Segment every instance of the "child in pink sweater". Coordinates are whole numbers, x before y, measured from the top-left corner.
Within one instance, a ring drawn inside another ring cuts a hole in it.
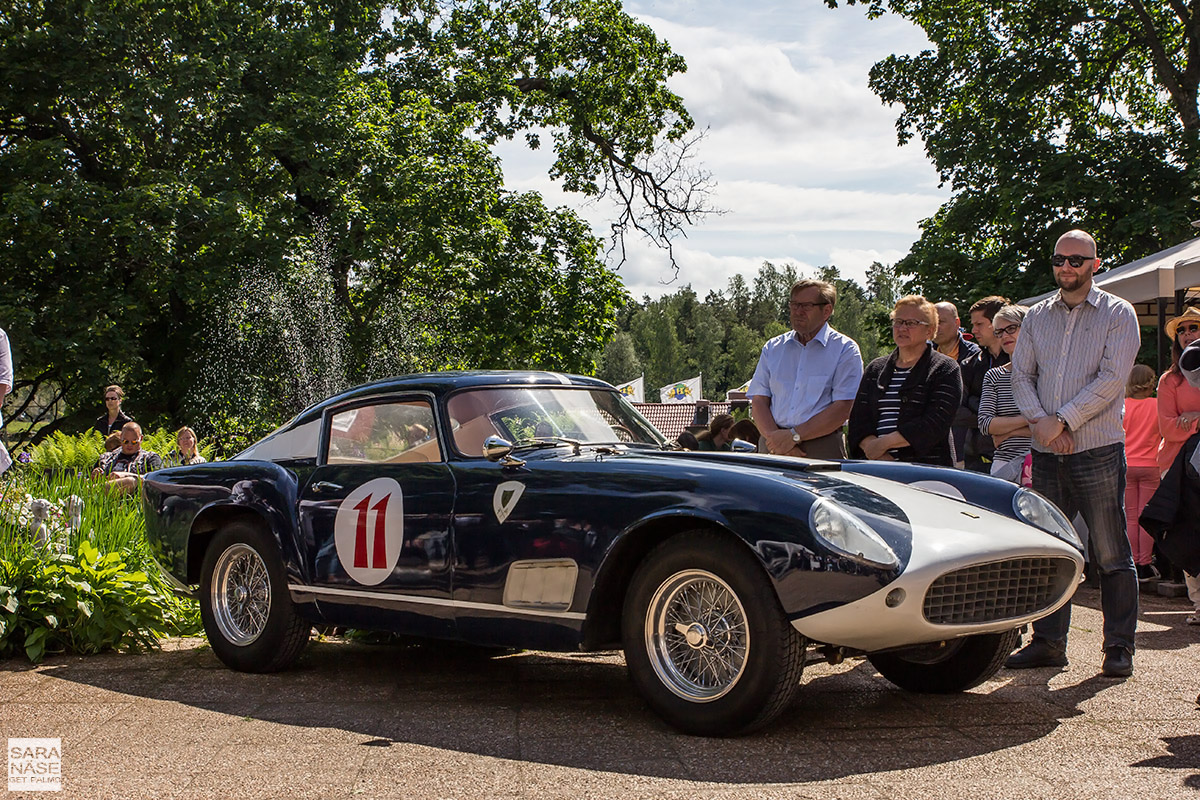
[[[1125,443],[1127,466],[1125,507],[1127,519],[1127,535],[1130,541],[1139,580],[1155,576],[1151,564],[1154,540],[1138,523],[1139,516],[1158,486],[1160,473],[1157,460],[1162,441],[1159,429],[1157,402],[1153,395],[1158,379],[1153,369],[1143,364],[1135,364],[1128,378],[1123,423],[1126,435]]]

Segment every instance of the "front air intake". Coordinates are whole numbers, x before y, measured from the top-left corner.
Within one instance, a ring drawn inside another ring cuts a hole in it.
[[[1023,617],[1049,608],[1072,588],[1076,562],[1066,557],[1030,557],[1005,560],[967,567],[944,575],[935,580],[926,594],[923,609],[925,618],[932,624],[955,625],[987,623]]]

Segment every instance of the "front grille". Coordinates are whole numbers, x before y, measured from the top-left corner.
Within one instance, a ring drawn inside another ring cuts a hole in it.
[[[923,610],[926,619],[933,624],[955,625],[991,622],[1018,618],[1048,608],[1068,590],[1075,573],[1075,564],[1071,559],[1060,557],[1031,557],[1006,560],[973,566],[945,574],[933,582],[925,597]]]

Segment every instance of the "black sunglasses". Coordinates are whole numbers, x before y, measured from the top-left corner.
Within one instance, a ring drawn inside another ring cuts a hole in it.
[[[1077,255],[1072,255],[1068,256],[1055,253],[1051,259],[1052,266],[1059,267],[1069,261],[1073,268],[1080,268],[1087,262],[1096,258]]]

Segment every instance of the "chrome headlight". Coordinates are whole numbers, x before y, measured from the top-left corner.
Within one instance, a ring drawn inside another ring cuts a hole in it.
[[[899,566],[899,559],[887,543],[874,531],[855,515],[837,503],[825,498],[818,498],[811,507],[809,518],[810,528],[818,538],[832,550],[857,562],[877,568],[894,569]]]
[[[1057,506],[1039,493],[1021,487],[1015,494],[1013,500],[1013,509],[1018,518],[1067,542],[1082,552],[1084,547],[1082,542],[1071,522]]]

